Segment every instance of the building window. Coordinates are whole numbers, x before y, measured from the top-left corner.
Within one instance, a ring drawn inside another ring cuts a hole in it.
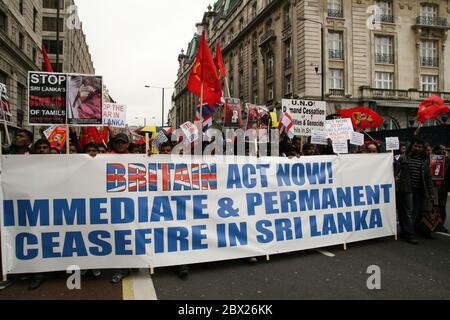
[[[380,10],[377,17],[377,21],[379,21],[387,23],[394,23],[393,10],[393,5],[392,0],[379,0],[374,3],[378,6]]]
[[[19,0],[19,11],[21,15],[24,15],[24,0]]]
[[[342,4],[342,0],[328,0],[328,16],[331,17],[338,18],[342,18],[343,16]]]
[[[38,12],[35,7],[34,9],[33,7],[33,31],[36,32],[37,24]]]
[[[421,6],[421,17],[427,18],[429,19],[433,19],[438,17],[438,7],[439,6],[435,5],[426,4]]]
[[[7,22],[6,18],[7,19],[5,14],[4,13],[0,11],[0,32],[6,32],[7,28]]]
[[[286,95],[291,94],[292,94],[292,86],[293,88],[292,81],[292,75],[288,75],[287,77],[286,75],[285,82],[285,93]]]
[[[239,21],[239,31],[241,32],[244,28],[244,18],[241,18]]]
[[[275,63],[274,59],[274,55],[271,53],[269,53],[267,58],[267,62],[266,77],[272,77],[274,73],[274,63]]]
[[[252,97],[253,99],[253,103],[255,104],[259,104],[258,90],[254,90],[253,93]]]
[[[258,63],[256,62],[254,62],[252,66],[252,82],[253,86],[257,86],[258,84]]]
[[[22,51],[24,49],[25,45],[25,41],[24,34],[20,32],[19,35],[19,47]]]
[[[339,32],[330,31],[328,35],[329,59],[343,60],[343,33]]]
[[[4,73],[0,71],[0,83],[6,85],[7,85],[7,74]]]
[[[43,42],[48,54],[57,54],[58,52],[57,45],[57,41],[55,40],[44,39]],[[60,40],[60,44],[59,49],[60,54],[64,53],[63,52],[63,42],[64,41]]]
[[[375,39],[375,63],[378,64],[394,64],[393,38],[392,37],[382,36],[376,36]]]
[[[284,58],[285,65],[285,69],[290,68],[292,65],[292,52],[291,39],[289,39],[285,41],[285,60]]]
[[[421,66],[426,67],[438,67],[438,56],[437,52],[438,42],[436,41],[425,40],[421,42]]]
[[[343,70],[341,69],[330,69],[330,89],[340,90],[344,89],[343,82]]]
[[[46,31],[55,32],[57,31],[57,19],[52,17],[43,17],[43,20],[42,31]],[[64,19],[62,18],[60,18],[59,29],[60,33],[64,31]]]
[[[254,34],[253,32],[252,39],[252,53],[255,53],[257,51],[258,45],[258,37],[256,31]]]
[[[254,4],[253,2],[252,9],[252,19],[255,19],[257,15],[257,2],[255,2]]]
[[[57,9],[57,1],[59,0],[43,0],[43,8],[48,9]],[[60,8],[63,8],[63,1],[60,0]]]
[[[229,82],[230,95],[233,97],[234,95],[234,79],[232,75],[230,75]]]
[[[291,26],[291,7],[292,6],[288,5],[284,7],[283,16],[284,14],[284,28]]]
[[[244,61],[244,46],[242,43],[239,49],[239,64],[242,64]]]
[[[242,71],[240,71],[239,74],[239,91],[240,95],[242,95],[244,91],[244,75]]]
[[[375,84],[377,89],[393,90],[394,88],[394,75],[393,73],[385,72],[376,72],[375,75]]]
[[[271,84],[268,84],[267,89],[267,95],[268,93],[267,99],[269,102],[274,100],[274,87],[273,83],[269,83]]]
[[[34,46],[32,50],[33,61],[36,65],[37,63],[37,50]]]
[[[421,85],[422,91],[431,92],[437,92],[438,90],[438,76],[430,75],[422,75],[421,78]]]

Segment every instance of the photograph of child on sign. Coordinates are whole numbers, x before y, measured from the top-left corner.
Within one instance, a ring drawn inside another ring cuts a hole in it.
[[[234,128],[241,128],[242,126],[242,108],[239,99],[225,99],[224,125],[225,127]]]
[[[102,77],[92,76],[72,75],[68,77],[68,113],[68,120],[69,124],[88,125],[102,125]]]
[[[268,110],[265,106],[260,106],[249,104],[247,104],[248,117],[247,124],[247,137],[251,140],[255,140],[257,136],[260,143],[264,143],[268,141],[268,131],[270,127],[271,123],[271,117]]]

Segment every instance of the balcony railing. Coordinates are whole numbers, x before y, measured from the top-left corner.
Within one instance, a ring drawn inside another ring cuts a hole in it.
[[[422,57],[421,60],[421,66],[426,67],[438,67],[438,59],[433,57]]]
[[[375,58],[375,62],[378,64],[394,64],[394,55],[392,54],[376,53]]]
[[[441,97],[445,101],[450,101],[450,92],[435,92],[412,90],[400,90],[380,89],[368,87],[361,87],[360,89],[361,99],[374,100],[372,99],[388,100],[411,101],[422,101],[434,95]]]
[[[376,21],[378,21],[384,23],[394,23],[394,17],[393,15],[381,14],[376,16]]]
[[[328,9],[328,17],[335,18],[343,18],[343,11],[338,9]]]
[[[329,52],[329,59],[342,60],[343,60],[344,54],[343,50],[334,50],[330,49]]]
[[[262,37],[261,35],[260,42],[260,46],[262,46],[266,44],[268,42],[275,39],[276,38],[274,30],[268,30]]]
[[[345,90],[343,89],[330,89],[329,92],[330,96],[339,97],[344,97],[345,95]]]
[[[445,27],[449,27],[449,25],[447,19],[448,18],[437,17],[419,16],[418,18],[417,16],[416,23],[417,25],[426,26]]]

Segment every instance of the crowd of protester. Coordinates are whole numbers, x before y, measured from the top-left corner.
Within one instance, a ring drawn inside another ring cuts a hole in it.
[[[432,237],[430,230],[426,230],[419,225],[422,217],[434,207],[438,207],[443,221],[435,231],[448,232],[444,225],[446,217],[446,206],[450,184],[450,161],[448,151],[445,146],[439,145],[433,147],[427,144],[417,136],[413,136],[409,145],[402,145],[395,157],[394,168],[396,183],[398,218],[401,230],[400,235],[407,243],[418,244],[418,235],[427,238]],[[69,149],[70,154],[83,153],[95,158],[98,154],[146,154],[146,146],[131,143],[128,135],[121,133],[115,136],[108,145],[88,143],[81,148],[75,131],[71,129]],[[13,155],[46,154],[66,154],[65,148],[60,150],[51,146],[47,139],[39,139],[33,144],[33,134],[26,130],[17,130],[13,144],[10,148],[3,150],[3,154]],[[292,159],[307,156],[334,155],[331,140],[327,146],[317,146],[298,137],[291,139],[284,135],[280,142],[279,156]],[[430,155],[440,155],[446,157],[445,180],[438,183],[432,180],[430,165]],[[0,290],[5,288],[21,279],[30,279],[30,290],[37,289],[44,280],[46,276],[42,274],[34,274],[29,276],[10,276],[7,281],[0,283]],[[362,146],[350,148],[350,153],[361,154],[375,154],[380,153],[381,142],[369,141]],[[114,271],[111,281],[118,284],[134,270],[120,269]],[[166,142],[159,146],[159,154],[170,155],[176,143]],[[178,273],[179,277],[184,279],[188,277],[189,271],[188,266],[181,266]],[[94,277],[98,278],[103,275],[99,269],[90,271]],[[254,257],[249,262],[257,262]]]

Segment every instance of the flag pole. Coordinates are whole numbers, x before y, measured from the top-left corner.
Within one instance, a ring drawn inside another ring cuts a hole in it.
[[[70,155],[70,133],[69,129],[70,130],[68,122],[66,122],[66,154],[69,155]]]
[[[229,98],[233,98],[231,96],[231,92],[229,86],[228,79],[227,75],[225,78],[224,76],[226,88],[227,90],[227,94]]]

